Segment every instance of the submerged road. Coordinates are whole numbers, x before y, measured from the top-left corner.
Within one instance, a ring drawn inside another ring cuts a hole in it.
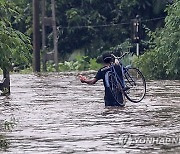
[[[0,96],[0,110],[1,120],[13,121],[15,124],[11,131],[3,132],[10,143],[9,148],[5,151],[0,151],[0,153],[17,154],[68,154],[72,153],[79,154],[122,154],[126,153],[135,154],[172,154],[180,154],[180,81],[147,81],[147,94],[145,98],[142,102],[135,104],[127,101],[125,108],[105,108],[103,100],[104,90],[102,83],[99,82],[95,85],[88,85],[80,83],[77,77],[77,73],[57,73],[38,76],[33,74],[11,74],[11,93],[10,97]]]

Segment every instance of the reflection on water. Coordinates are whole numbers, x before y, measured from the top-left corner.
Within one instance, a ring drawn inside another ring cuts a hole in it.
[[[147,95],[143,101],[137,104],[127,101],[126,107],[122,108],[105,108],[103,101],[104,90],[101,82],[95,85],[89,85],[81,84],[78,80],[75,73],[63,74],[51,74],[42,76],[13,74],[11,77],[11,94],[8,98],[4,97],[0,97],[0,109],[1,119],[9,120],[13,118],[16,124],[11,132],[4,132],[11,143],[8,151],[3,153],[17,154],[26,153],[40,153],[44,154],[55,153],[76,153],[80,154],[89,153],[96,154],[103,153],[101,154],[128,153],[136,154],[143,153],[180,153],[180,141],[178,142],[180,135],[180,126],[179,122],[180,118],[180,81],[152,81],[148,82],[148,88]],[[171,142],[175,136],[177,142]],[[152,140],[147,142],[147,138]]]

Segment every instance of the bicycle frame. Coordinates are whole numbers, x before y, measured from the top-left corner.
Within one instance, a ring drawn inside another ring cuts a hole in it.
[[[114,65],[114,62],[111,66],[111,71],[115,74],[116,78],[116,82],[118,82],[117,78],[118,80],[119,78],[120,83],[122,88],[125,88],[125,85],[124,74],[127,73],[133,83],[135,84],[135,83],[134,79],[130,76],[128,72],[128,68],[132,67],[131,66],[131,65],[124,66],[120,61],[122,58],[131,53],[131,51],[127,52],[125,52],[122,56],[118,57],[116,57],[116,56],[112,54],[113,57],[118,60],[118,64],[120,68],[121,66],[122,78],[121,80],[120,78],[116,72]],[[130,83],[129,79],[128,82]]]
[[[124,74],[124,70],[123,72],[124,69],[123,66],[121,66],[120,65],[119,63],[119,68],[120,66],[121,68],[122,75],[122,79],[121,80],[115,69],[114,64],[112,64],[111,67],[111,72],[113,72],[114,73],[116,78],[116,82],[118,82],[119,79],[122,89],[123,88],[125,87],[125,82],[123,78]]]
[[[124,66],[121,62],[120,60],[126,55],[132,52],[130,52],[129,50],[129,52],[125,52],[121,57],[114,57],[116,56],[112,55],[115,59],[115,60],[119,60],[115,63],[111,63],[110,68],[110,69],[105,76],[105,80],[107,85],[112,91],[111,91],[115,98],[117,96],[116,88],[118,88],[117,90],[121,92],[126,98],[132,102],[136,103],[141,101],[144,97],[146,93],[146,84],[145,79],[142,73],[137,68],[133,67],[131,67],[131,65]],[[115,66],[117,66],[117,65],[121,68],[122,78],[119,76]],[[138,86],[142,86],[142,88],[140,88],[140,92],[137,88]],[[113,78],[114,80],[114,82],[110,82],[113,80],[111,80]],[[135,97],[131,94],[135,93]],[[109,77],[112,77],[111,79],[109,80]],[[137,79],[138,76],[138,81]]]

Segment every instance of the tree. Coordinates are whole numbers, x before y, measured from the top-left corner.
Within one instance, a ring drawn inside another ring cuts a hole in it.
[[[16,65],[23,64],[28,64],[30,61],[30,55],[31,43],[29,37],[25,35],[19,31],[13,28],[12,25],[17,19],[18,21],[19,17],[18,9],[13,2],[5,0],[1,0],[0,3],[0,17],[1,15],[0,22],[0,67],[3,71],[5,85],[2,82],[0,90],[1,89],[2,91],[4,87],[5,86],[7,92],[9,92],[10,88],[9,87],[9,72],[12,68],[12,64],[18,64]]]
[[[59,51],[62,59],[63,59],[62,55],[66,55],[70,54],[75,50],[79,49],[85,51],[87,55],[95,57],[103,51],[116,46],[120,44],[130,37],[130,22],[138,13],[142,18],[144,20],[152,18],[165,16],[164,10],[168,0],[122,0],[124,1],[116,0],[62,0],[60,1],[56,1],[56,9],[57,25],[59,28]],[[22,32],[27,32],[32,35],[31,19],[32,20],[30,13],[32,0],[14,0],[14,3],[22,8],[23,14],[21,22],[13,25],[20,28]],[[149,28],[154,30],[158,26],[163,26],[163,20],[160,21],[154,21],[143,23]],[[51,48],[53,43],[52,38],[51,29],[47,27],[46,31],[49,35],[50,41],[47,40],[48,43],[47,48]],[[47,6],[47,16],[51,16],[50,1],[46,0]]]
[[[131,32],[130,21],[138,14],[141,16],[143,23],[150,29],[154,31],[157,27],[161,27],[164,26],[164,20],[154,21],[150,20],[149,22],[146,22],[146,18],[147,19],[166,16],[167,14],[164,10],[169,0],[116,0],[61,0],[56,2],[56,13],[59,39],[58,44],[60,56],[61,60],[63,60],[76,50],[80,50],[85,51],[85,55],[87,55],[91,57],[95,57],[105,50],[109,50],[111,47],[115,47],[119,45],[124,42],[128,38],[130,38]],[[32,0],[14,0],[13,2],[20,7],[24,15],[19,18],[23,19],[19,22],[14,22],[13,27],[19,29],[25,33],[32,34],[32,24],[31,20]],[[50,35],[48,35],[47,44],[47,49],[52,48],[53,44],[52,33],[51,27],[46,28],[46,33]],[[47,16],[51,16],[50,1],[46,0],[47,6]]]
[[[61,51],[61,55],[64,53],[71,52],[76,49],[85,49],[86,53],[92,56],[97,54],[114,46],[116,46],[120,44],[130,37],[130,23],[131,19],[135,18],[138,13],[144,20],[156,17],[161,17],[166,15],[164,11],[166,4],[166,0],[122,0],[124,1],[116,0],[78,0],[80,1],[74,0],[69,1],[65,0],[60,0],[62,1],[57,1],[57,25],[59,25],[59,48]],[[157,22],[157,21],[146,23],[145,24],[149,26],[149,28],[154,30],[158,26],[156,25],[162,26],[163,20]]]
[[[165,20],[165,24],[164,28],[159,29],[155,32],[154,33],[150,33],[152,41],[155,45],[155,47],[148,52],[143,55],[139,60],[138,64],[149,78],[164,79],[180,79],[180,39],[179,41],[180,35],[180,2],[179,0],[175,0],[173,4],[169,6],[166,10],[168,14]]]

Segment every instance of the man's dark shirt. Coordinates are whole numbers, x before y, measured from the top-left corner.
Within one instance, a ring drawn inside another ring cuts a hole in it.
[[[97,80],[103,79],[103,83],[105,88],[105,97],[104,95],[105,106],[123,106],[121,105],[118,103],[117,103],[112,94],[109,88],[107,87],[105,79],[105,75],[109,70],[110,72],[110,66],[104,66],[103,68],[99,69],[95,77]],[[117,73],[122,80],[122,74],[121,67],[118,65],[116,65],[114,66]],[[122,98],[122,103],[123,101],[123,96]],[[120,95],[122,96],[121,92]]]

